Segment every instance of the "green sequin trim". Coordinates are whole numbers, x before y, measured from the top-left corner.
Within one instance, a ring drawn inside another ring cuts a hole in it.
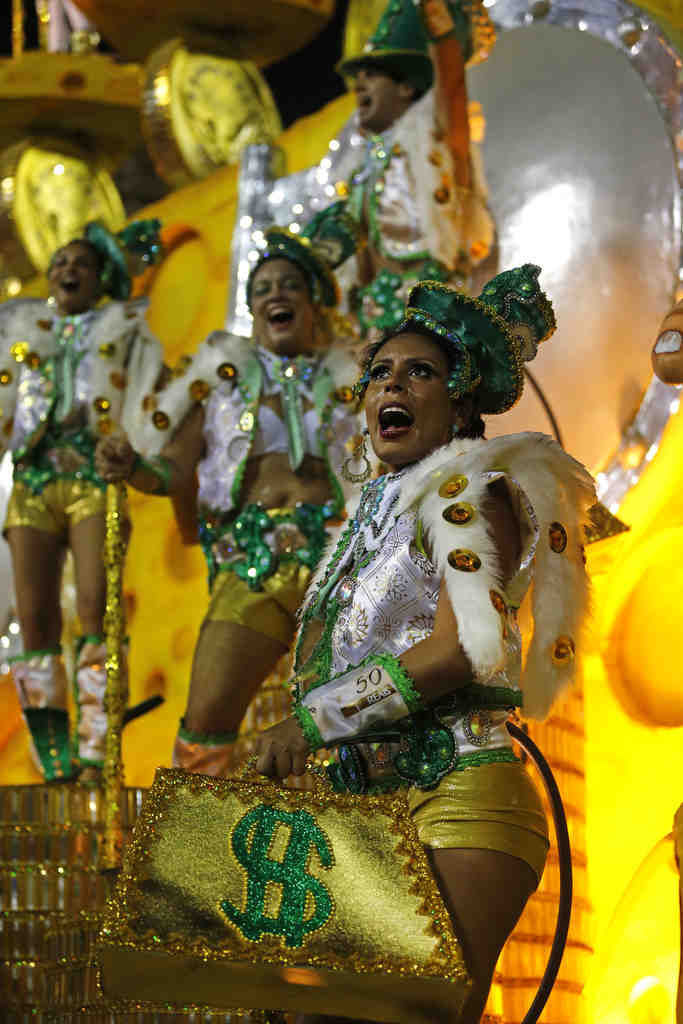
[[[96,472],[94,463],[95,441],[85,428],[69,434],[64,434],[52,426],[35,447],[28,452],[15,452],[13,456],[14,464],[14,480],[22,483],[34,494],[40,494],[49,484],[61,479],[72,480],[86,480],[104,491],[106,483]],[[62,468],[72,464],[77,468]]]
[[[30,660],[35,657],[39,657],[51,655],[61,655],[62,651],[61,645],[56,647],[47,649],[38,649],[29,651],[13,656],[8,659],[8,664],[13,664],[19,662],[25,662]]]
[[[247,583],[251,590],[261,590],[265,580],[276,572],[280,564],[293,561],[314,570],[319,560],[327,540],[326,522],[334,515],[334,509],[328,504],[322,506],[309,503],[300,503],[290,512],[270,514],[259,505],[249,503],[232,521],[227,523],[201,516],[199,522],[199,538],[207,562],[210,589],[219,571],[232,571]],[[307,542],[291,551],[279,554],[272,550],[266,535],[285,523],[294,525]]]
[[[361,665],[377,664],[385,669],[396,686],[410,714],[414,714],[424,709],[424,702],[422,697],[415,687],[411,677],[397,658],[389,654],[382,653],[372,655],[363,661]]]
[[[416,257],[411,255],[411,270],[401,273],[382,269],[369,285],[359,289],[354,300],[354,309],[364,338],[372,327],[382,333],[395,329],[404,320],[407,292],[420,280],[426,279],[447,282],[452,276],[452,272],[441,263],[428,258],[415,269],[412,264]]]
[[[303,705],[299,703],[294,705],[293,709],[293,713],[297,720],[303,733],[305,738],[313,752],[321,749],[324,745],[323,739],[315,722],[309,710]]]
[[[188,743],[197,743],[207,747],[216,746],[222,746],[229,743],[235,742],[238,736],[237,731],[229,731],[221,733],[196,733],[186,728],[184,718],[181,719],[177,734],[179,738]]]
[[[492,763],[519,763],[519,759],[509,747],[503,747],[494,749],[474,752],[470,754],[460,756],[453,767],[453,771],[462,771],[466,769]]]

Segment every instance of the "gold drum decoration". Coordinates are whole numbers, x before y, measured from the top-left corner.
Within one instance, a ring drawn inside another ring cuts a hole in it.
[[[289,789],[253,775],[231,781],[159,768],[135,836],[125,854],[123,870],[103,925],[98,951],[104,996],[181,1005],[193,1000],[221,1009],[236,1005],[309,1013],[365,1015],[374,1020],[422,1024],[434,1021],[435,1010],[458,1012],[470,987],[463,956],[403,796],[363,797],[336,793],[318,778],[311,792]]]
[[[85,13],[119,54],[130,60],[144,60],[167,39],[182,38],[193,52],[210,52],[234,59],[250,59],[262,66],[282,58],[306,45],[325,25],[334,14],[335,0],[231,0],[219,3],[214,0],[173,0],[167,4],[155,0],[76,0],[76,6]]]
[[[29,139],[5,150],[0,157],[0,295],[4,290],[8,299],[19,293],[24,282],[47,269],[51,255],[60,246],[80,235],[88,221],[99,220],[112,231],[119,231],[125,223],[125,211],[118,192],[108,171],[76,149],[67,149],[62,141]]]
[[[243,148],[252,143],[270,143],[282,132],[282,126],[278,110],[265,80],[253,62],[232,60],[202,53],[190,53],[177,38],[164,45],[151,56],[147,63],[143,105],[143,131],[151,157],[160,176],[175,188],[180,187],[192,181],[205,178],[219,167],[238,164]]]

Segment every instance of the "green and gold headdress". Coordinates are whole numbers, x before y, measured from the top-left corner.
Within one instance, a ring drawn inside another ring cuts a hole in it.
[[[472,393],[478,413],[495,414],[505,412],[519,400],[523,389],[523,362],[534,358],[539,344],[552,334],[556,325],[551,303],[538,284],[539,267],[527,264],[502,273],[487,283],[478,298],[470,297],[440,282],[420,281],[410,292],[404,321],[369,351],[363,374],[357,386],[357,393],[362,396],[369,381],[369,369],[376,353],[389,338],[407,330],[412,326],[430,333],[455,355],[455,367],[449,379],[449,390],[453,400]]]
[[[430,38],[415,0],[389,0],[375,31],[360,53],[344,59],[336,67],[343,76],[352,76],[362,69],[371,67],[414,85],[421,94],[433,85],[434,72],[429,50]],[[466,63],[475,63],[484,60],[495,42],[495,32],[481,0],[448,0],[447,5],[452,24],[451,34],[457,35]]]
[[[251,305],[251,292],[255,273],[267,261],[278,258],[290,260],[302,270],[309,285],[314,302],[330,308],[336,306],[339,300],[338,288],[333,271],[354,252],[357,242],[357,228],[349,215],[345,213],[343,202],[338,202],[316,214],[300,233],[296,234],[283,227],[273,226],[265,232],[266,246],[252,269],[247,282],[247,301]]]
[[[343,76],[352,76],[363,68],[374,67],[378,70],[409,82],[421,93],[430,88],[434,79],[433,65],[428,52],[429,40],[417,7],[412,0],[389,0],[375,31],[360,53],[342,61],[337,65],[337,69]]]
[[[113,234],[100,222],[94,221],[87,224],[82,238],[73,239],[74,243],[81,241],[91,246],[97,252],[101,267],[99,276],[103,294],[109,295],[116,300],[127,300],[131,294],[132,276],[129,267],[129,258],[133,256],[140,260],[143,265],[152,265],[158,261],[162,254],[160,235],[161,222],[157,219],[133,221],[117,234]],[[49,263],[48,275],[50,271],[56,252]]]

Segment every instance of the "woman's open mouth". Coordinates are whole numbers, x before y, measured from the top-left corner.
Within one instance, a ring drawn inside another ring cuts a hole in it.
[[[59,288],[63,291],[69,294],[73,294],[79,290],[80,286],[80,281],[76,278],[66,277],[59,280]]]
[[[380,431],[380,437],[384,440],[393,440],[401,438],[412,428],[414,417],[406,408],[398,404],[392,403],[380,409],[378,419]]]
[[[269,326],[276,328],[281,328],[290,325],[294,319],[294,311],[289,306],[278,306],[272,308],[269,312],[267,317]]]

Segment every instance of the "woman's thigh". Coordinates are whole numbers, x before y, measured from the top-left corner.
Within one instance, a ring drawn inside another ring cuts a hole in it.
[[[212,733],[233,731],[237,729],[251,700],[259,686],[274,668],[287,649],[281,642],[237,623],[205,620],[202,626],[195,651],[185,720],[187,728],[196,732]]]
[[[54,648],[60,643],[61,634],[60,585],[64,551],[59,535],[29,526],[14,526],[7,529],[7,537],[12,559],[18,616],[22,628],[25,651]]]
[[[504,944],[517,922],[530,896],[537,887],[537,878],[531,867],[522,859],[500,851],[480,849],[428,849],[427,853],[440,891],[463,949],[464,958],[473,981],[473,988],[462,1014],[452,1017],[452,1024],[478,1024],[486,1002],[495,966]]]

